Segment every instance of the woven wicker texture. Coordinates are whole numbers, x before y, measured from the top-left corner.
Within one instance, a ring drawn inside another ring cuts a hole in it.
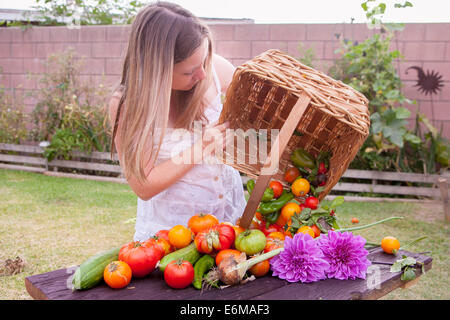
[[[301,95],[310,97],[309,104],[302,116],[298,118],[298,124],[279,160],[278,171],[273,177],[283,182],[283,174],[287,167],[291,166],[290,155],[296,148],[301,147],[307,150],[311,155],[316,156],[322,151],[330,151],[332,155],[324,191],[319,196],[320,201],[338,181],[356,155],[363,142],[368,136],[370,124],[367,98],[349,86],[301,63],[285,53],[273,49],[267,51],[238,67],[234,74],[232,82],[228,89],[219,123],[229,121],[232,129],[240,129],[244,132],[254,128],[258,133],[267,128],[267,144],[270,148],[272,138],[270,129],[281,129],[291,110]],[[261,169],[269,150],[259,150],[256,137],[247,136],[245,148],[235,148],[234,154],[224,153],[222,160],[250,177],[255,178],[261,173]],[[256,154],[258,159],[251,158]]]

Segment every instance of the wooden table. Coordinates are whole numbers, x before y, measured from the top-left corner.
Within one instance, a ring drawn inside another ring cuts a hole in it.
[[[432,258],[426,255],[404,251],[400,251],[397,256],[389,255],[382,252],[380,247],[371,250],[368,257],[372,264],[369,268],[366,279],[346,280],[329,279],[307,284],[299,283],[291,283],[269,275],[244,284],[225,288],[221,290],[213,289],[201,291],[195,289],[191,286],[181,290],[173,290],[164,282],[162,274],[158,269],[143,279],[133,279],[126,289],[115,290],[110,288],[103,282],[97,286],[88,290],[72,292],[67,285],[70,280],[75,268],[57,270],[42,274],[34,275],[26,278],[25,283],[28,293],[35,299],[66,300],[199,300],[314,300],[318,299],[333,300],[364,299],[377,299],[400,287],[407,287],[417,281],[422,273],[421,268],[415,268],[416,279],[408,282],[400,281],[401,273],[390,273],[390,264],[405,255],[414,257],[417,261],[423,263],[425,271],[430,270],[432,266]]]

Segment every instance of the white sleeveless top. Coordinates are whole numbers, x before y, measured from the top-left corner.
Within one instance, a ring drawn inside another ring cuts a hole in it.
[[[234,224],[244,211],[246,203],[242,181],[239,172],[231,166],[222,163],[210,164],[204,162],[196,165],[180,179],[172,185],[147,201],[138,198],[137,205],[137,216],[135,230],[134,241],[145,241],[160,230],[169,229],[178,224],[186,226],[190,217],[198,213],[208,213],[213,214],[222,222],[230,222]],[[171,136],[172,128],[167,128],[155,165],[171,158],[176,154],[192,146],[193,142],[191,137],[181,137],[177,140]],[[220,84],[216,73],[213,67],[214,80],[218,93],[210,106],[204,111],[209,123],[217,122],[222,109]]]

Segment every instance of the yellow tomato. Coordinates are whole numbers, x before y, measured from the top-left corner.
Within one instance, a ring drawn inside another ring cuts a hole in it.
[[[315,237],[315,233],[313,229],[311,227],[307,226],[303,226],[298,229],[297,233],[301,233],[308,234],[313,238]]]
[[[192,231],[188,228],[182,225],[176,225],[170,229],[168,235],[170,244],[178,249],[184,248],[185,247],[189,245],[192,241],[193,235]]]
[[[381,246],[384,252],[390,254],[396,254],[400,247],[400,243],[399,240],[394,237],[390,236],[387,236],[383,238],[381,242]]]
[[[302,178],[298,178],[300,179],[297,179],[292,183],[291,190],[294,195],[298,197],[299,196],[303,196],[307,194],[310,190],[310,184],[307,179]]]
[[[284,227],[286,223],[290,221],[292,217],[295,213],[300,213],[302,210],[300,206],[297,203],[293,202],[289,202],[282,207],[280,215],[276,222],[276,224],[280,226],[280,227]]]

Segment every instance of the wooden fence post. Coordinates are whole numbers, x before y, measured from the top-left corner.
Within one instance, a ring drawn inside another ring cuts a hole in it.
[[[450,209],[449,205],[448,188],[447,179],[445,178],[438,178],[438,183],[441,194],[441,198],[443,203],[443,208],[445,217],[445,221],[448,222],[450,221]]]

